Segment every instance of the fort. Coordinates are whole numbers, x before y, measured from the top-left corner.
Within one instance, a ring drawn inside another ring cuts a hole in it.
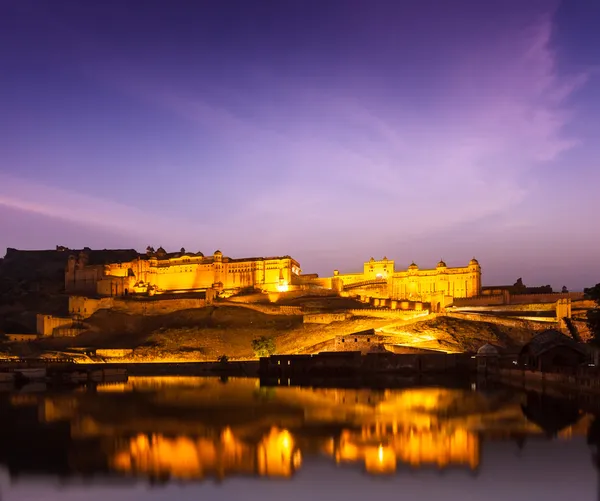
[[[73,250],[60,246],[56,250],[28,251],[9,249],[0,264],[0,331],[12,344],[27,340],[27,353],[37,350],[59,351],[76,346],[122,350],[138,361],[169,360],[214,360],[223,353],[241,360],[254,358],[249,342],[260,335],[275,338],[279,354],[312,354],[324,351],[385,351],[404,354],[408,348],[455,353],[477,349],[484,341],[506,345],[526,343],[534,333],[553,327],[581,342],[590,336],[584,313],[591,307],[581,293],[563,291],[555,294],[549,286],[527,288],[520,279],[512,286],[482,286],[482,269],[475,257],[462,266],[448,266],[441,259],[433,269],[421,269],[414,262],[405,268],[398,268],[394,260],[369,258],[359,272],[343,273],[335,269],[329,277],[303,273],[299,261],[290,256],[231,258],[218,251],[206,256],[201,252],[170,252],[149,247],[144,254],[132,249],[100,250]],[[364,338],[353,333],[375,329],[376,335]]]
[[[106,296],[121,296],[131,294],[181,293],[214,289],[220,290],[254,288],[264,291],[287,291],[292,280],[301,273],[299,263],[289,256],[265,258],[251,258],[233,259],[225,256],[218,250],[211,256],[205,257],[201,252],[189,253],[182,249],[177,253],[168,253],[161,247],[155,252],[151,249],[144,255],[128,251],[123,252],[124,256],[130,259],[115,261],[106,261],[93,260],[93,253],[81,251],[78,256],[70,254],[65,274],[65,289],[68,293],[87,294]]]
[[[296,290],[322,288],[337,291],[353,291],[354,296],[365,290],[376,291],[373,295],[393,300],[410,300],[430,303],[436,301],[440,308],[445,298],[468,298],[482,295],[481,278],[481,268],[477,260],[473,258],[466,267],[449,267],[441,260],[434,269],[420,269],[414,262],[405,270],[395,270],[395,261],[385,258],[378,260],[372,258],[363,264],[363,272],[342,274],[336,269],[331,277],[319,278],[317,274],[302,275],[299,262],[289,256],[275,257],[229,258],[217,250],[209,257],[200,252],[190,253],[183,249],[179,252],[167,253],[161,246],[156,252],[150,247],[145,255],[131,250],[107,251],[101,252],[84,249],[77,254],[69,254],[65,272],[65,291],[70,294],[115,297],[135,294],[148,295],[199,292],[211,289],[219,292],[252,289],[264,292],[286,292]]]

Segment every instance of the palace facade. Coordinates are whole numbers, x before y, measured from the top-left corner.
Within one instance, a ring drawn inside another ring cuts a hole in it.
[[[261,257],[236,259],[224,256],[218,249],[212,256],[205,256],[201,253],[190,253],[186,252],[168,253],[161,248],[154,252],[138,254],[127,261],[106,263],[90,261],[90,253],[82,251],[78,257],[70,255],[65,274],[65,288],[68,293],[108,296],[120,296],[137,293],[141,294],[172,293],[202,291],[211,288],[218,290],[229,289],[254,288],[267,292],[284,291],[288,290],[289,285],[301,272],[299,263],[289,256],[265,258]]]
[[[420,269],[414,262],[404,270],[396,270],[394,261],[386,258],[379,260],[372,258],[363,264],[363,272],[342,274],[335,270],[332,277],[320,278],[316,275],[301,275],[300,264],[290,256],[274,257],[259,257],[235,259],[225,256],[218,250],[209,256],[188,252],[168,253],[161,247],[155,252],[151,250],[144,255],[132,250],[96,251],[86,249],[68,258],[65,274],[65,289],[67,293],[98,296],[122,296],[132,294],[142,294],[146,295],[203,291],[208,289],[223,290],[236,290],[250,288],[266,292],[282,292],[315,287],[360,293],[365,289],[377,290],[379,296],[394,300],[403,300],[429,302],[439,302],[441,297],[467,298],[481,295],[481,268],[477,260],[473,259],[465,267],[449,267],[441,260],[434,269]]]
[[[434,269],[420,269],[414,262],[405,270],[395,270],[395,261],[385,258],[379,260],[371,259],[363,264],[363,273],[340,274],[336,269],[332,278],[332,286],[340,290],[348,290],[379,286],[387,289],[387,297],[394,300],[409,300],[431,302],[434,297],[449,296],[460,298],[473,297],[481,295],[481,268],[478,262],[474,257],[465,267],[448,267],[444,261],[440,261]]]

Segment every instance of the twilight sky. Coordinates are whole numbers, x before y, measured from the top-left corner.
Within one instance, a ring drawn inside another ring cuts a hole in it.
[[[600,171],[600,0],[386,0],[158,1],[0,0],[0,248],[109,247],[145,249],[147,245],[212,253],[217,248],[231,256],[292,254],[307,272],[355,271],[369,256],[394,258],[401,269],[413,260],[422,267],[434,266],[441,256],[451,266],[465,265],[473,255],[482,263],[484,284],[512,283],[521,276],[528,285],[550,284],[575,290],[600,282],[598,202]]]

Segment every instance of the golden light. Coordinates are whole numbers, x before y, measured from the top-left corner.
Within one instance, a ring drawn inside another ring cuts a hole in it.
[[[282,281],[277,287],[278,292],[287,292],[289,289],[289,285],[287,281]]]

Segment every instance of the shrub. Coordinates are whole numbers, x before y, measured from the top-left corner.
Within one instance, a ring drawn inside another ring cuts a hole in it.
[[[262,336],[251,341],[251,345],[256,357],[266,357],[271,355],[275,353],[276,349],[275,343],[273,338]]]

